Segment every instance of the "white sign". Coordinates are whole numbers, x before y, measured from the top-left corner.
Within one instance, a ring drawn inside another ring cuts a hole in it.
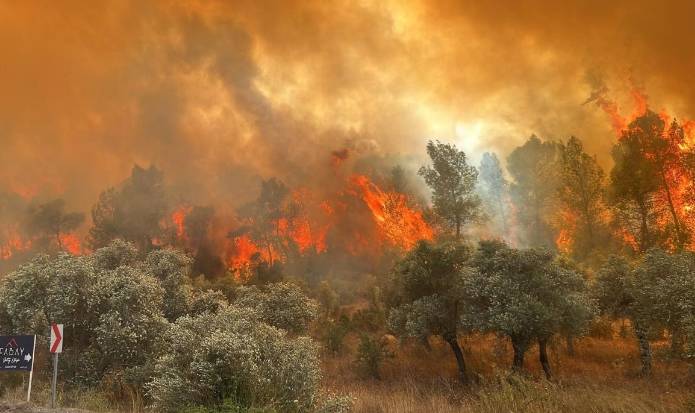
[[[51,326],[50,351],[52,353],[61,353],[63,344],[63,324],[57,324],[53,323]]]

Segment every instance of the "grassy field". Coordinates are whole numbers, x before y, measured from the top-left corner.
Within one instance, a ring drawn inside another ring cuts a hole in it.
[[[564,343],[554,342],[550,351],[555,377],[551,382],[545,380],[537,360],[537,349],[531,349],[526,358],[527,376],[509,376],[508,370],[511,363],[511,348],[507,342],[491,336],[461,338],[473,383],[468,386],[458,385],[453,357],[447,344],[433,337],[430,341],[432,349],[428,351],[418,342],[409,342],[393,347],[394,357],[384,363],[381,370],[382,380],[367,379],[356,370],[355,355],[358,339],[351,334],[347,339],[343,354],[336,356],[325,354],[323,358],[324,383],[327,391],[353,396],[355,413],[417,412],[434,413],[471,412],[493,413],[504,412],[609,412],[614,413],[695,412],[695,370],[684,361],[669,359],[666,343],[656,343],[654,375],[648,379],[639,376],[639,363],[633,338],[596,339],[584,338],[576,342],[574,356],[568,355]],[[59,404],[95,412],[119,411],[124,412],[144,410],[138,395],[120,394],[118,403],[111,392],[104,389],[91,391],[62,391]],[[39,379],[34,385],[33,400],[39,407],[49,404],[49,383]],[[6,390],[3,396],[5,402],[20,406],[25,396],[22,386]]]
[[[554,343],[551,354],[555,377],[550,383],[544,379],[537,360],[537,349],[532,349],[526,357],[527,377],[510,377],[508,371],[511,361],[511,349],[508,343],[492,337],[471,337],[460,341],[465,345],[467,362],[473,374],[475,384],[463,387],[453,379],[456,374],[453,358],[447,344],[431,338],[432,350],[428,351],[418,343],[408,343],[395,349],[395,357],[384,364],[381,374],[383,380],[366,380],[355,371],[354,359],[347,355],[324,359],[324,370],[328,387],[337,392],[349,392],[355,399],[355,413],[404,412],[672,412],[695,412],[695,372],[685,362],[667,359],[665,343],[655,346],[656,359],[653,376],[648,379],[639,376],[639,363],[635,346],[632,338],[617,338],[609,340],[587,338],[577,341],[574,356],[568,355],[563,343]],[[350,342],[347,347],[354,347],[356,343]]]

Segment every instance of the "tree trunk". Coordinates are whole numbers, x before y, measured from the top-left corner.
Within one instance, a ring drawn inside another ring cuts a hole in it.
[[[552,379],[552,374],[548,357],[547,352],[547,339],[538,339],[539,349],[539,359],[542,367],[547,379]]]
[[[524,358],[528,345],[527,341],[512,337],[512,345],[514,352],[514,356],[512,368],[512,371],[518,373],[523,370]]]
[[[456,358],[458,368],[459,376],[459,380],[463,383],[467,383],[466,369],[465,362],[462,351],[458,343],[456,333],[448,332],[443,335],[444,340],[449,344]]]
[[[640,355],[642,375],[647,376],[651,375],[651,365],[652,353],[650,344],[645,330],[639,325],[635,323],[635,332],[638,342]]]
[[[573,356],[575,355],[574,338],[575,337],[571,334],[566,335],[566,339],[567,351],[568,355]]]

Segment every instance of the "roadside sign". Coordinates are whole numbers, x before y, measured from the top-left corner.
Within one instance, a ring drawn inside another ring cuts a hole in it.
[[[30,399],[33,376],[33,369],[36,339],[35,335],[20,335],[16,336],[0,336],[0,371],[29,371],[29,381],[27,393],[27,403]]]
[[[50,349],[50,353],[62,353],[63,331],[63,324],[57,324],[53,323],[51,326]]]
[[[53,374],[51,394],[51,408],[55,408],[56,392],[58,368],[58,355],[62,352],[63,336],[63,324],[51,323],[50,342],[49,349],[53,356]]]
[[[20,336],[0,336],[0,371],[32,371],[33,365],[35,342],[35,336],[22,335]]]

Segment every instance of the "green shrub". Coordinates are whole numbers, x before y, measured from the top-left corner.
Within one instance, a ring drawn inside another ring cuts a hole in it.
[[[266,324],[257,310],[230,306],[215,314],[205,313],[196,317],[188,316],[181,317],[171,326],[167,335],[167,350],[157,362],[153,379],[147,386],[149,395],[157,407],[167,411],[174,411],[181,406],[193,404],[211,407],[222,406],[226,400],[244,408],[259,407],[270,407],[285,412],[301,412],[310,411],[316,403],[320,372],[317,348],[309,338],[303,337],[291,340],[284,331]]]
[[[237,306],[254,309],[265,323],[290,332],[299,333],[305,332],[310,322],[317,316],[318,306],[316,302],[305,295],[298,286],[290,283],[278,282],[259,287],[255,286],[238,288],[237,299],[232,303]]]
[[[344,340],[349,330],[347,323],[339,321],[328,320],[322,323],[321,329],[323,332],[323,340],[328,351],[333,354],[336,355],[341,353],[343,349]]]
[[[588,336],[594,338],[609,340],[613,338],[614,332],[611,318],[605,317],[596,317],[589,323],[588,330]]]
[[[381,379],[380,368],[383,362],[387,359],[393,357],[393,355],[388,349],[385,343],[364,333],[361,337],[357,352],[357,362],[360,370],[364,375],[376,379]]]

